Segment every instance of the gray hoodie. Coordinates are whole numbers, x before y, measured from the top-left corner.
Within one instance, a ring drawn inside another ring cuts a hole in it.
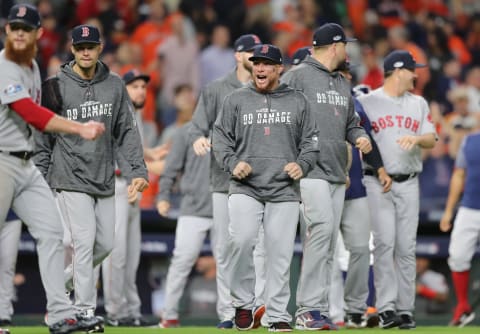
[[[316,165],[305,177],[323,179],[333,183],[345,183],[347,174],[346,175],[347,159],[348,155],[345,140],[355,145],[356,138],[363,137],[369,137],[360,125],[360,120],[355,112],[349,82],[338,72],[331,72],[311,56],[307,56],[303,62],[283,75],[281,79],[290,86],[302,90],[308,99],[317,124],[319,137],[319,152]]]
[[[129,166],[127,178],[148,178],[143,155],[143,150],[138,130],[134,118],[133,109],[124,84],[119,76],[111,73],[104,63],[98,61],[95,75],[92,80],[85,80],[73,71],[74,60],[67,64],[62,65],[61,70],[56,77],[48,80],[58,80],[58,90],[61,97],[61,102],[54,111],[65,118],[83,123],[93,120],[104,123],[106,129],[104,134],[94,141],[86,140],[77,135],[63,134],[46,134],[36,133],[36,144],[35,161],[38,167],[53,189],[81,192],[99,196],[110,196],[114,194],[115,186],[115,149]],[[51,106],[55,104],[50,101],[55,97],[42,95],[44,105]]]
[[[180,190],[182,197],[180,207],[180,216],[212,217],[212,197],[209,188],[209,180],[210,158],[207,156],[197,156],[194,151],[192,146],[189,141],[189,137],[188,133],[191,123],[187,123],[177,130],[172,139],[172,146],[166,158],[164,170],[160,178],[159,185],[159,193],[156,200],[163,200],[170,201],[170,193],[178,176],[181,174],[180,181]]]
[[[234,90],[244,86],[237,78],[236,69],[224,77],[214,81],[205,87],[200,96],[192,119],[192,126],[189,131],[189,136],[192,143],[200,137],[211,137],[211,132],[215,121],[221,109],[224,98]],[[220,192],[224,193],[228,192],[230,175],[219,166],[212,152],[211,153],[211,163],[210,178],[211,190],[214,192]]]
[[[247,87],[237,89],[225,98],[222,110],[215,123],[213,131],[213,150],[216,158],[220,165],[231,174],[238,162],[244,161],[250,164],[252,168],[251,174],[242,180],[231,178],[229,193],[238,193],[245,194],[261,201],[279,202],[300,200],[298,182],[291,179],[283,169],[290,162],[297,162],[305,175],[313,167],[317,153],[317,136],[314,117],[310,110],[306,97],[299,91],[282,84],[274,90],[264,94],[257,92],[252,84]]]

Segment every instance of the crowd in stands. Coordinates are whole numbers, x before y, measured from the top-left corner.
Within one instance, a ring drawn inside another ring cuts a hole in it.
[[[190,119],[200,90],[209,82],[224,75],[234,67],[232,41],[245,32],[257,34],[263,42],[274,44],[280,48],[288,63],[297,48],[311,45],[313,29],[326,22],[338,22],[345,27],[348,34],[359,39],[359,43],[348,43],[348,52],[355,83],[363,83],[375,90],[383,81],[382,64],[384,56],[393,49],[406,49],[412,53],[417,62],[429,64],[425,69],[419,69],[415,92],[424,96],[431,104],[432,118],[437,126],[439,141],[434,149],[425,154],[424,172],[421,176],[422,203],[428,208],[443,206],[448,190],[448,184],[457,150],[464,135],[479,125],[480,116],[480,2],[471,0],[347,0],[343,1],[321,0],[31,0],[37,6],[42,18],[45,32],[40,41],[38,59],[44,79],[55,72],[59,66],[71,57],[69,32],[74,25],[88,23],[98,26],[102,33],[105,46],[102,59],[113,71],[121,74],[135,67],[151,76],[144,115],[145,146],[152,147],[163,142],[167,146],[173,130]],[[151,174],[150,178],[153,182],[142,201],[142,208],[154,208],[157,176]],[[9,8],[14,4],[16,0],[1,0],[0,5],[0,44]]]

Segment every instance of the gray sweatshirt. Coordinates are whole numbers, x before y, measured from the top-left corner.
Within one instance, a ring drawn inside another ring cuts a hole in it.
[[[124,158],[129,167],[127,178],[141,178],[149,179],[143,157],[143,150],[138,129],[134,120],[133,109],[124,84],[119,76],[111,73],[104,63],[98,61],[95,75],[92,80],[84,80],[72,70],[73,62],[62,65],[61,70],[53,80],[58,78],[58,90],[61,97],[60,103],[53,103],[52,99],[58,99],[52,91],[47,89],[42,97],[42,104],[51,107],[56,106],[55,112],[65,118],[83,123],[93,120],[104,123],[106,129],[103,135],[94,141],[86,140],[77,135],[39,133],[35,134],[36,147],[35,154],[35,162],[52,189],[82,192],[98,196],[110,196],[114,194],[115,186],[115,151]]]
[[[250,164],[252,168],[251,174],[242,180],[231,178],[229,190],[229,194],[238,193],[245,194],[261,201],[277,202],[288,201],[299,201],[299,182],[291,179],[283,169],[289,162],[297,162],[305,174],[314,166],[317,153],[317,136],[314,117],[310,110],[306,97],[299,91],[282,84],[274,90],[265,94],[258,93],[251,83],[248,87],[237,89],[225,98],[222,110],[215,123],[213,131],[213,150],[218,163],[231,175],[235,167],[241,160]]]
[[[180,216],[212,217],[212,197],[209,188],[209,180],[210,158],[207,156],[197,156],[194,152],[193,148],[189,141],[188,134],[191,123],[187,123],[176,131],[172,139],[172,145],[169,153],[166,158],[164,170],[159,181],[159,194],[156,199],[170,201],[170,193],[179,174],[181,174],[180,187],[182,198],[180,206]]]
[[[319,136],[319,151],[316,166],[310,171],[306,177],[323,179],[333,183],[345,183],[347,175],[346,171],[348,154],[345,139],[355,145],[356,138],[363,137],[369,137],[360,125],[360,119],[355,113],[353,100],[351,95],[349,82],[337,72],[330,72],[319,62],[310,56],[308,56],[301,64],[290,70],[282,76],[282,81],[295,88],[302,90],[307,97],[317,124]]]
[[[211,132],[216,119],[221,110],[222,104],[225,97],[234,90],[244,86],[237,78],[236,69],[224,77],[214,81],[205,87],[200,96],[192,119],[192,126],[189,132],[189,137],[192,143],[200,137],[211,137]],[[220,167],[214,157],[213,152],[211,152],[211,163],[210,178],[211,190],[214,192],[220,192],[224,193],[228,192],[230,175]]]

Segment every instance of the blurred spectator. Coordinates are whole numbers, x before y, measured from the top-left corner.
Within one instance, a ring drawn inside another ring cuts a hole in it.
[[[365,68],[365,73],[360,83],[367,85],[372,89],[376,89],[383,85],[383,71],[379,63],[379,59],[376,54],[374,49],[368,46],[364,46],[362,50],[363,58],[363,64]]]
[[[390,45],[392,49],[398,49],[405,50],[410,52],[417,63],[428,64],[428,60],[426,56],[424,51],[417,45],[410,40],[409,34],[407,30],[404,26],[395,26],[389,29],[388,34]],[[423,68],[416,69],[417,78],[415,87],[413,91],[414,93],[419,95],[423,95],[423,91],[425,86],[430,79],[430,71],[428,67]]]
[[[472,20],[466,36],[466,43],[468,48],[472,55],[473,65],[480,65],[480,13],[476,13],[472,18]]]
[[[480,113],[480,66],[477,66],[470,69],[467,73],[465,82],[468,87],[468,95],[469,101],[468,110],[471,112]]]
[[[181,84],[175,87],[174,94],[173,107],[169,109],[165,115],[166,119],[163,119],[164,124],[169,124],[163,131],[159,140],[159,145],[165,144],[169,145],[174,134],[181,126],[191,120],[196,102],[196,97],[193,92],[193,87],[189,84]]]
[[[452,111],[453,107],[447,96],[449,91],[455,88],[463,83],[461,76],[462,74],[462,68],[461,64],[457,58],[451,58],[444,63],[441,73],[437,79],[436,82],[432,83],[432,87],[436,92],[435,101],[441,104],[442,110],[444,114]]]
[[[175,13],[169,20],[173,34],[166,38],[164,42],[157,49],[160,76],[162,79],[162,87],[158,102],[156,107],[162,112],[173,105],[175,87],[181,84],[189,84],[195,96],[199,93],[199,83],[198,46],[195,39],[188,35],[185,27],[184,20],[190,20],[181,14]],[[167,125],[167,123],[162,124]]]
[[[50,0],[40,0],[37,5],[38,10],[42,21],[43,33],[38,43],[39,51],[39,65],[41,69],[41,74],[44,79],[46,75],[47,64],[49,63],[51,57],[55,54],[56,50],[61,38],[60,34],[57,31],[57,23]]]
[[[218,23],[213,30],[211,40],[211,44],[202,51],[201,52],[199,61],[200,71],[200,89],[210,82],[225,75],[232,70],[235,66],[234,52],[232,48],[229,47],[230,41],[230,33],[227,26]]]
[[[416,292],[417,296],[416,303],[416,311],[421,310],[427,313],[446,313],[448,310],[448,306],[449,288],[444,275],[431,269],[430,268],[430,259],[423,257],[417,257],[416,262],[416,270],[417,274],[416,279]]]

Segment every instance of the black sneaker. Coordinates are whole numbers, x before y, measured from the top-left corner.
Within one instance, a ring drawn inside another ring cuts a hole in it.
[[[345,318],[345,327],[350,329],[365,328],[367,324],[366,320],[363,314],[359,313],[348,313]]]
[[[66,334],[71,333],[82,329],[79,326],[79,322],[75,319],[67,318],[69,319],[64,319],[55,323],[48,327],[51,334]]]
[[[235,324],[237,329],[240,330],[248,330],[252,328],[254,323],[253,314],[252,310],[248,309],[246,309],[236,308],[235,315]]]
[[[379,326],[382,328],[387,329],[395,327],[397,327],[404,322],[402,320],[399,316],[398,317],[394,311],[389,310],[379,314],[380,321]]]
[[[399,325],[399,329],[412,329],[416,328],[416,323],[413,317],[414,316],[412,316],[408,314],[401,314],[400,317],[402,321],[402,324]]]
[[[285,322],[275,322],[271,324],[268,330],[270,332],[292,332],[293,330],[289,323]]]

